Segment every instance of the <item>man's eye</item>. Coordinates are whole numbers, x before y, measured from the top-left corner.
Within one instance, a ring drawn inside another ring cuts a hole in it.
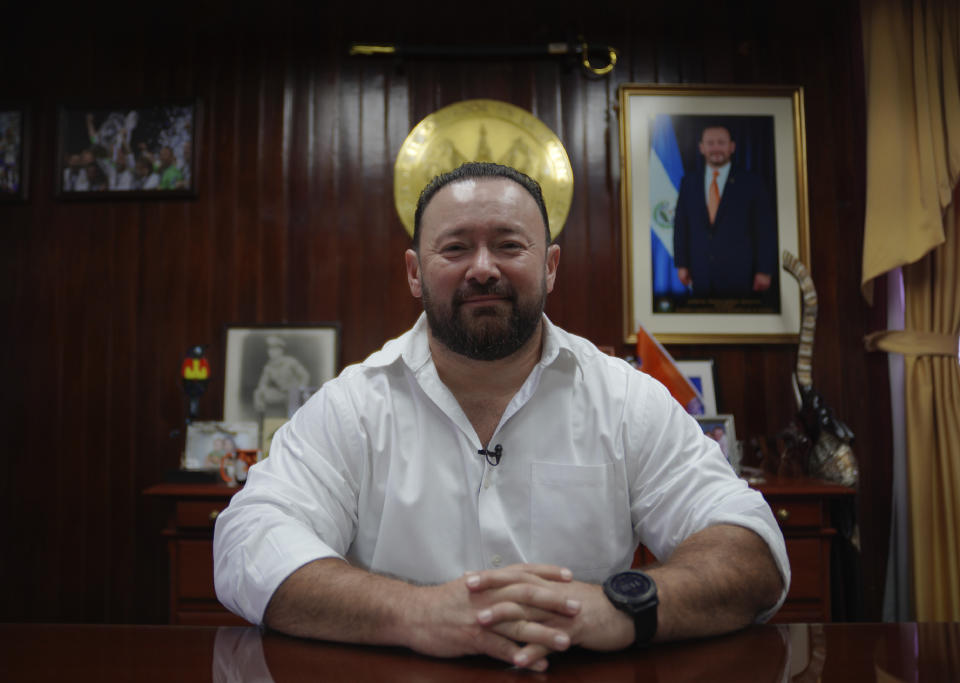
[[[441,251],[445,253],[453,253],[462,251],[466,248],[460,244],[449,244],[451,245],[446,245],[441,248]]]
[[[505,242],[500,245],[501,249],[509,250],[513,250],[520,249],[522,245],[516,242]]]

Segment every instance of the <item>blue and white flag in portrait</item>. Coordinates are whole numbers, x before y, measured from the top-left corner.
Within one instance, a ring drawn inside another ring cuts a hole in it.
[[[687,295],[687,290],[677,277],[673,249],[673,225],[680,183],[684,173],[683,165],[670,114],[658,114],[654,116],[649,166],[651,221],[651,256],[653,297]]]

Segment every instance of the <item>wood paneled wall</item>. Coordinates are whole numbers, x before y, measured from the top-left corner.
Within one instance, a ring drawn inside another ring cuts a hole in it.
[[[1,96],[24,99],[32,106],[31,193],[26,204],[0,206],[0,366],[7,383],[0,406],[7,446],[0,491],[3,508],[0,620],[123,622],[164,621],[166,561],[159,535],[163,514],[140,494],[178,464],[185,408],[178,385],[179,361],[189,345],[206,342],[216,375],[201,403],[202,418],[222,415],[222,328],[228,322],[341,321],[344,363],[356,362],[410,325],[419,310],[407,289],[401,262],[408,240],[393,209],[392,164],[411,126],[441,106],[476,96],[504,100],[529,110],[551,127],[565,143],[577,178],[570,216],[559,241],[562,251],[559,283],[548,304],[548,315],[567,329],[626,352],[621,327],[619,172],[617,86],[624,82],[802,84],[806,94],[812,271],[821,294],[814,383],[855,431],[862,472],[860,508],[866,617],[879,617],[889,513],[890,435],[885,358],[864,353],[861,336],[884,325],[883,302],[871,310],[859,294],[864,188],[863,84],[856,3],[814,3],[788,11],[767,3],[712,2],[705,14],[696,3],[619,3],[614,11],[559,4],[549,16],[499,2],[469,8],[451,2],[427,16],[391,5],[381,11],[280,2],[239,16],[233,6],[203,3],[184,14],[126,6],[121,15],[49,17],[36,8],[17,9],[0,48],[4,77]],[[200,197],[189,201],[59,201],[53,197],[56,117],[59,102],[121,103],[134,97],[202,97],[202,148],[197,160]],[[790,345],[672,347],[678,358],[714,357],[719,365],[720,411],[734,413],[739,436],[774,434],[792,418],[789,378],[795,355]],[[556,60],[402,61],[347,57],[349,41],[542,43],[580,34],[620,49],[620,60],[610,77],[594,78]]]

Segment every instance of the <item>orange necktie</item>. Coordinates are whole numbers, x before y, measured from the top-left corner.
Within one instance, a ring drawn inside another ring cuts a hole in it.
[[[709,221],[711,225],[714,224],[720,201],[720,195],[717,182],[717,177],[720,171],[713,170],[713,177],[709,188],[708,205]]]

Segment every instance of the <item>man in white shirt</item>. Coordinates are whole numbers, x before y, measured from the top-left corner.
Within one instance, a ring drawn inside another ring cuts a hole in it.
[[[414,247],[405,254],[409,287],[426,311],[411,330],[327,384],[274,436],[270,458],[250,469],[247,483],[217,520],[214,551],[217,597],[244,618],[291,634],[347,642],[406,646],[432,656],[486,655],[538,671],[546,669],[548,654],[576,645],[598,650],[731,631],[773,614],[785,596],[790,574],[782,536],[763,498],[735,476],[715,444],[655,380],[551,324],[542,312],[557,275],[560,247],[550,244],[546,210],[537,183],[511,169],[493,164],[469,164],[436,179],[424,190],[416,213]],[[641,540],[663,562],[643,572],[625,573]]]

